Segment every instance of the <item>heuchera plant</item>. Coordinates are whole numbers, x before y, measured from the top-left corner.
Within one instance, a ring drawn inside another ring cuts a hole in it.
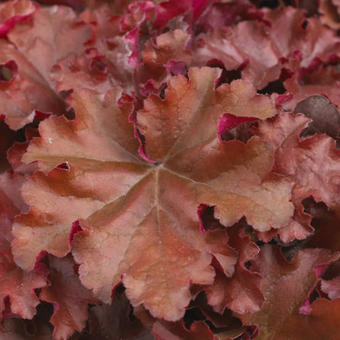
[[[167,0],[141,1],[119,0],[13,0],[0,3],[0,340],[7,340],[152,340],[313,340],[340,340],[340,113],[340,0],[283,1],[237,0]]]

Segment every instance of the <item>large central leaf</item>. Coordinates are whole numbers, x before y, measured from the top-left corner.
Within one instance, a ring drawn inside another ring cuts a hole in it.
[[[270,146],[257,137],[245,144],[238,141],[223,142],[216,136],[219,117],[226,112],[239,116],[252,116],[263,119],[276,113],[269,98],[258,94],[247,82],[238,81],[215,88],[220,71],[210,68],[192,68],[187,77],[177,76],[169,81],[164,100],[154,94],[145,100],[143,109],[137,112],[136,125],[143,141],[141,155],[151,162],[140,159],[132,125],[127,121],[131,106],[125,103],[116,104],[121,94],[116,88],[101,96],[89,90],[75,91],[72,103],[77,119],[69,122],[62,117],[51,117],[40,124],[40,138],[33,140],[24,158],[26,162],[38,160],[41,172],[36,173],[23,189],[23,196],[31,208],[28,214],[20,216],[14,228],[14,255],[18,265],[31,270],[40,252],[45,251],[57,256],[64,256],[69,250],[70,229],[73,223],[73,255],[80,266],[80,281],[106,303],[110,301],[112,289],[122,280],[133,305],[144,304],[154,316],[172,320],[181,318],[190,299],[190,284],[212,284],[215,272],[210,265],[213,256],[217,259],[227,275],[231,275],[236,261],[234,254],[227,245],[228,238],[222,230],[204,233],[200,230],[197,209],[200,204],[215,206],[215,214],[225,226],[230,226],[244,216],[256,230],[264,231],[285,226],[290,222],[295,209],[290,201],[292,183],[272,173],[273,153]],[[56,167],[62,163],[67,163],[70,168]],[[82,232],[75,234],[81,228]]]

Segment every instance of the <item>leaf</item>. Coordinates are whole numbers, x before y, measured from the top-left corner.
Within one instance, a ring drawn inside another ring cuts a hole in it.
[[[241,116],[267,117],[275,113],[268,97],[257,95],[249,84],[241,81],[213,89],[218,73],[216,69],[204,68],[189,70],[189,81],[183,76],[173,77],[164,100],[152,95],[144,104],[144,109],[137,113],[137,127],[145,140],[143,157],[156,159],[159,163],[147,162],[138,157],[136,141],[126,112],[115,104],[121,94],[114,90],[103,97],[88,91],[73,93],[73,105],[77,117],[73,122],[61,117],[51,117],[40,124],[40,138],[33,140],[24,157],[25,162],[38,160],[41,170],[49,171],[59,164],[68,164],[68,171],[59,167],[46,174],[38,172],[24,186],[23,195],[30,208],[29,213],[18,218],[13,232],[16,238],[12,245],[17,263],[25,269],[31,269],[38,254],[43,250],[60,257],[69,252],[69,235],[72,223],[77,220],[82,231],[74,235],[72,245],[74,258],[80,265],[79,273],[82,283],[104,302],[110,302],[112,288],[122,280],[128,297],[134,307],[143,304],[155,316],[172,320],[180,320],[191,297],[189,290],[190,284],[211,284],[215,275],[210,263],[214,255],[229,272],[230,259],[225,252],[226,237],[215,238],[200,231],[197,210],[200,204],[215,206],[216,215],[225,226],[234,225],[243,215],[257,230],[279,228],[289,223],[294,211],[290,198],[291,183],[270,173],[273,160],[270,148],[258,138],[253,138],[246,145],[238,141],[220,142],[217,136],[218,117],[225,111]]]
[[[322,96],[311,96],[302,101],[298,103],[294,111],[296,113],[302,113],[311,118],[313,122],[309,124],[308,129],[304,131],[304,135],[306,135],[306,131],[309,135],[316,133],[325,133],[334,138],[339,138],[340,130],[340,114],[336,107],[329,102],[328,99]]]
[[[279,78],[282,66],[279,60],[280,56],[275,47],[275,40],[273,43],[266,26],[263,22],[253,21],[243,21],[228,29],[223,28],[202,36],[197,48],[195,59],[207,62],[212,59],[219,60],[227,70],[233,70],[245,66],[241,76],[252,83],[258,89],[263,89],[269,82]]]
[[[239,319],[233,316],[232,310],[227,309],[221,314],[214,311],[212,307],[207,304],[206,294],[199,294],[195,300],[190,304],[194,309],[192,310],[207,323],[217,339],[222,340],[226,340],[230,338],[234,339],[242,335],[245,331],[244,327]]]
[[[259,310],[263,302],[263,295],[259,287],[260,279],[259,274],[247,269],[245,263],[254,259],[258,254],[260,250],[255,243],[251,241],[249,236],[245,234],[245,229],[237,225],[229,229],[230,239],[230,244],[238,253],[238,262],[235,268],[235,273],[229,278],[222,273],[217,271],[214,284],[208,287],[206,290],[208,302],[216,312],[223,313],[228,308],[234,312],[242,314],[249,312],[254,312]]]
[[[201,31],[205,32],[209,32],[215,30],[222,27],[226,28],[232,26],[240,21],[247,20],[256,20],[263,21],[263,12],[259,10],[250,2],[238,1],[230,0],[226,0],[222,2],[217,2],[212,6],[211,6],[204,11],[196,24],[198,28],[197,29],[201,34]]]
[[[0,42],[1,49],[0,56],[0,69],[2,74],[6,74],[0,82],[1,91],[0,94],[0,111],[5,117],[5,122],[13,129],[19,129],[24,125],[31,122],[34,118],[36,109],[45,112],[63,113],[66,110],[62,101],[49,86],[45,79],[39,73],[14,46],[2,39]]]
[[[5,115],[5,122],[13,129],[18,129],[33,120],[35,110],[60,114],[65,113],[65,106],[63,100],[55,91],[54,85],[50,78],[50,73],[53,65],[70,54],[83,52],[84,43],[91,38],[90,28],[83,23],[79,22],[71,9],[65,7],[43,8],[34,4],[37,8],[32,16],[32,20],[19,22],[8,34],[9,42],[1,39],[0,67],[3,78],[0,82],[1,89],[0,96],[0,113]]]
[[[13,260],[10,244],[12,238],[11,229],[14,218],[17,214],[24,210],[25,205],[20,196],[20,189],[24,179],[21,175],[6,173],[0,175],[0,269],[0,307],[1,319],[3,318],[6,308],[6,300],[9,300],[10,311],[14,314],[26,319],[30,319],[35,315],[36,307],[40,302],[33,289],[40,288],[46,286],[46,281],[43,275],[40,275],[33,272],[26,272],[17,266]]]
[[[9,240],[11,236],[11,231],[12,225],[14,218],[18,213],[23,212],[28,209],[21,196],[20,191],[25,179],[22,175],[10,172],[5,172],[0,175],[1,206],[2,204],[1,214],[3,214],[1,222],[2,232],[2,236]]]
[[[53,67],[52,78],[56,83],[57,92],[66,92],[75,91],[79,88],[88,88],[103,93],[114,87],[118,87],[123,88],[126,92],[131,93],[137,89],[138,85],[135,75],[135,69],[129,64],[128,60],[131,53],[131,47],[125,38],[125,34],[120,29],[122,19],[113,13],[110,7],[103,5],[94,10],[82,13],[81,18],[92,32],[92,38],[86,44],[87,48],[83,54],[72,54],[67,57],[62,59],[58,64]],[[138,13],[135,14],[138,19]]]
[[[59,92],[63,92],[65,93],[79,90],[80,89],[86,88],[94,90],[100,93],[105,93],[114,86],[118,85],[112,77],[108,77],[108,67],[106,61],[106,59],[96,53],[92,53],[79,57],[73,55],[65,59],[57,65],[54,66],[52,77],[56,82],[56,87]]]
[[[315,18],[305,18],[305,12],[291,7],[287,7],[269,11],[267,10],[262,13],[263,19],[259,13],[260,20],[242,20],[234,25],[217,27],[213,30],[199,35],[192,43],[188,44],[189,35],[178,29],[159,35],[153,48],[149,42],[143,52],[143,59],[146,64],[146,69],[150,72],[142,75],[145,82],[148,74],[151,80],[155,79],[157,84],[165,77],[164,65],[170,65],[173,61],[182,62],[188,66],[204,66],[213,60],[224,66],[226,70],[242,69],[242,79],[251,82],[256,89],[263,89],[271,82],[280,80],[284,70],[290,74],[296,72],[301,68],[306,68],[311,65],[314,60],[327,61],[334,54],[339,40],[333,31],[325,27]],[[228,15],[232,15],[230,9],[224,16],[225,20]],[[235,2],[233,9],[240,5]],[[305,21],[306,27],[302,26]]]
[[[287,321],[280,334],[276,335],[275,339],[281,340],[285,340],[290,337],[299,340],[309,339],[314,340],[324,339],[337,340],[338,336],[338,327],[340,318],[339,314],[340,310],[340,299],[330,301],[323,298],[314,302],[311,306],[311,312],[307,315],[299,315],[293,319],[289,318]]]
[[[263,296],[259,288],[259,275],[241,267],[237,266],[234,274],[230,279],[219,273],[217,273],[214,284],[207,289],[208,303],[213,307],[216,312],[222,313],[227,307],[233,311],[241,314],[258,311],[263,302]]]
[[[323,25],[316,17],[306,18],[304,10],[297,10],[289,6],[272,11],[267,11],[265,17],[272,25],[269,33],[272,40],[281,57],[290,58],[291,62],[290,67],[308,67],[312,64],[314,60],[319,59],[325,61],[335,52],[336,46],[339,41],[334,31],[329,29]]]
[[[179,16],[183,16],[185,21],[188,21],[191,25],[197,19],[205,8],[209,7],[210,4],[217,0],[205,0],[201,1],[189,0],[180,1],[174,0],[168,1],[160,1],[159,5],[156,8],[156,17],[154,22],[153,27],[160,30],[166,26],[170,22]]]
[[[299,310],[310,291],[314,288],[318,281],[321,274],[328,265],[339,258],[339,253],[333,253],[324,249],[308,249],[301,251],[289,262],[281,255],[279,249],[273,246],[265,245],[261,250],[260,255],[254,261],[255,265],[253,269],[259,272],[262,277],[260,287],[265,297],[265,301],[262,307],[258,312],[245,314],[240,317],[243,322],[249,325],[257,325],[259,332],[259,340],[275,339],[280,340],[292,338],[296,339],[306,339],[308,333],[307,326],[312,318],[299,314]],[[298,331],[296,327],[301,327],[302,331]],[[317,301],[313,304],[323,304]],[[332,319],[328,320],[332,323]]]
[[[340,17],[340,4],[339,0],[322,0],[320,1],[319,10],[321,14],[322,14],[320,19],[323,23],[336,30],[340,28],[339,15]]]
[[[33,14],[35,10],[35,6],[31,1],[27,0],[23,0],[19,1],[15,0],[11,0],[1,4],[0,9],[0,22],[1,20],[0,29],[0,37],[4,37],[14,26],[18,22],[26,20],[29,16]]]
[[[277,230],[273,229],[267,232],[258,232],[257,237],[262,241],[268,243],[273,239],[278,236],[282,242],[287,243],[298,240],[304,240],[314,232],[314,228],[311,225],[311,217],[307,214],[303,212],[303,207],[301,203],[298,208],[295,212],[294,219],[290,224],[284,227]]]
[[[206,143],[215,137],[218,118],[224,113],[230,113],[236,116],[245,117],[249,116],[264,119],[273,115],[275,111],[268,97],[256,95],[256,91],[250,83],[238,80],[234,81],[231,85],[225,84],[214,91],[212,86],[220,72],[216,69],[202,68],[198,72],[194,67],[189,74],[190,83],[185,78],[180,76],[172,78],[168,84],[165,101],[155,95],[151,95],[144,103],[144,109],[137,115],[138,128],[148,141],[145,146],[145,151],[152,160],[157,161],[164,157],[170,151],[168,158],[195,146],[201,144]],[[152,122],[153,128],[148,127]],[[197,125],[193,126],[194,121]]]
[[[92,47],[86,51],[89,57],[93,59],[92,67],[95,71],[97,62],[99,65],[99,71],[103,70],[99,76],[103,78],[107,78],[114,88],[117,85],[130,93],[134,91],[138,88],[138,78],[135,74],[136,72],[135,67],[131,66],[129,62],[131,55],[134,51],[135,46],[128,41],[128,34],[123,26],[124,16],[117,16],[117,8],[114,10],[112,6],[116,7],[122,6],[129,7],[129,1],[117,1],[108,6],[104,5],[99,7],[94,10],[82,13],[81,18],[89,25],[91,25],[92,35],[92,39],[86,44]],[[138,30],[134,29],[134,23],[140,19],[145,19],[144,13],[138,10],[138,3],[143,8],[143,2],[135,2],[135,5],[131,4],[132,10],[132,14],[127,16],[132,16],[132,32],[138,34]],[[134,14],[134,5],[136,10]],[[149,5],[145,5],[147,9]],[[145,39],[144,35],[141,39]],[[96,54],[99,56],[96,59]],[[96,78],[99,78],[97,73]]]
[[[338,201],[338,190],[340,183],[339,150],[337,150],[333,139],[325,135],[316,135],[301,140],[299,136],[303,129],[306,128],[310,120],[302,115],[285,114],[283,113],[272,120],[260,123],[258,135],[273,145],[274,149],[276,150],[275,171],[290,177],[295,183],[293,194],[293,201],[299,202],[311,195],[317,201],[322,201],[330,207],[336,206]]]
[[[34,15],[32,22],[22,22],[16,25],[14,29],[8,35],[9,41],[15,45],[15,46],[39,72],[48,82],[52,66],[62,59],[73,53],[82,53],[84,49],[84,45],[91,37],[91,33],[90,29],[85,23],[78,19],[74,11],[69,8],[61,6],[55,6],[51,7],[38,7]]]
[[[120,110],[115,104],[119,94],[114,91],[108,92],[102,103],[100,97],[91,92],[85,91],[82,96],[78,96],[74,106],[78,114],[83,114],[83,118],[69,123],[64,117],[59,117],[55,120],[46,120],[40,124],[40,135],[44,138],[38,139],[33,139],[25,158],[27,162],[37,159],[44,160],[38,164],[45,170],[50,170],[62,163],[67,163],[75,165],[80,162],[80,168],[67,172],[61,168],[53,170],[48,178],[41,173],[36,173],[23,189],[23,195],[34,205],[40,206],[38,210],[34,210],[29,214],[22,217],[27,225],[38,226],[45,226],[45,228],[25,228],[27,241],[22,242],[22,247],[28,247],[20,265],[31,266],[40,251],[52,247],[54,255],[62,257],[69,251],[69,232],[73,223],[76,219],[89,216],[93,212],[105,206],[105,202],[120,196],[128,186],[135,182],[135,177],[144,170],[145,166],[139,166],[133,163],[137,158],[129,153],[128,149],[137,154],[138,144],[134,136],[132,127],[128,122],[128,112]],[[104,178],[111,181],[112,175],[116,176],[124,169],[128,174],[122,182],[117,182],[106,190],[101,184]],[[75,136],[70,135],[71,139],[58,139],[69,131],[71,125]],[[78,185],[87,187],[84,192],[81,188],[79,193],[73,192]],[[65,204],[64,200],[69,195],[69,209],[65,210]],[[121,165],[115,163],[116,159],[124,161]],[[57,191],[52,191],[48,189],[51,184]],[[117,141],[124,144],[127,151],[122,148]],[[60,150],[69,155],[66,160]],[[131,162],[126,169],[124,166],[125,162]],[[39,192],[38,196],[30,194],[35,191]],[[91,182],[96,184],[93,191]],[[75,185],[68,186],[73,180]],[[83,177],[84,170],[88,173]],[[69,192],[63,192],[69,187]],[[41,206],[42,201],[47,205]],[[34,198],[39,201],[33,203]],[[100,154],[96,151],[101,148]],[[93,192],[96,196],[91,198]],[[94,144],[98,147],[93,149]],[[40,236],[35,238],[40,232]],[[31,236],[32,240],[28,241]]]
[[[330,100],[330,102],[338,107],[340,104],[337,90],[339,85],[340,78],[336,66],[331,66],[325,67],[321,64],[316,68],[300,70],[300,77],[293,76],[284,82],[284,86],[287,90],[287,93],[280,96],[276,99],[276,103],[280,102],[281,98],[283,100],[282,104],[282,108],[287,111],[294,111],[297,104],[311,96],[323,96]]]
[[[126,33],[125,38],[126,42],[130,45],[131,53],[128,58],[128,63],[133,67],[137,67],[140,63],[140,47],[142,43],[142,37],[146,34],[143,34],[143,30],[142,26],[146,27],[146,25],[154,15],[154,11],[155,7],[151,1],[142,1],[140,2],[135,2],[131,3],[128,7],[120,22],[120,29]]]
[[[192,53],[188,48],[190,37],[190,35],[182,30],[176,29],[177,30],[172,30],[157,36],[155,44],[150,40],[146,42],[144,49],[141,53],[143,62],[140,66],[139,71],[142,82],[152,81],[154,87],[160,87],[161,84],[167,80],[171,71],[171,63],[174,61],[185,63],[187,65],[192,65],[193,58]]]
[[[96,299],[92,296],[91,292],[82,286],[78,277],[74,269],[74,263],[70,257],[60,259],[53,257],[49,257],[48,261],[49,281],[49,285],[41,289],[40,300],[54,304],[54,312],[50,321],[54,327],[53,335],[53,339],[58,340],[66,340],[76,331],[81,332],[85,326],[88,318],[88,304],[92,304],[96,303]]]

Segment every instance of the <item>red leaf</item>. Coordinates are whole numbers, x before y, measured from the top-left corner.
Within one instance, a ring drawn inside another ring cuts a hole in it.
[[[260,249],[251,241],[249,236],[245,234],[244,228],[241,226],[233,226],[230,231],[230,244],[238,253],[238,262],[235,269],[235,273],[229,279],[221,273],[217,273],[214,284],[207,288],[206,291],[209,304],[213,307],[216,312],[223,313],[227,307],[228,308],[237,313],[243,314],[245,313],[258,311],[263,303],[263,295],[259,287],[260,281],[260,275],[247,269],[245,265],[246,262],[254,259],[258,254]]]
[[[23,21],[19,23],[9,32],[8,37],[11,44],[5,40],[1,40],[0,62],[4,64],[2,68],[2,73],[6,70],[7,78],[1,82],[0,105],[0,113],[5,115],[5,121],[12,129],[18,129],[33,120],[35,110],[60,114],[65,112],[65,107],[63,101],[55,92],[54,85],[50,78],[50,73],[53,65],[71,53],[81,53],[85,42],[90,38],[91,30],[83,23],[79,23],[75,15],[71,9],[63,7],[41,8],[37,6],[31,21]],[[17,68],[17,74],[7,66],[10,60]]]
[[[69,250],[69,234],[73,222],[79,219],[83,231],[73,235],[73,253],[80,266],[79,272],[82,283],[104,302],[110,302],[112,288],[123,279],[127,295],[134,306],[144,304],[153,315],[171,320],[180,320],[191,297],[189,290],[190,284],[209,284],[213,282],[214,272],[210,264],[213,255],[228,273],[233,265],[233,254],[228,253],[225,236],[219,238],[200,233],[197,208],[201,203],[215,207],[216,215],[225,226],[232,225],[245,215],[255,229],[280,228],[289,222],[293,213],[290,195],[291,183],[272,175],[265,179],[271,170],[273,162],[271,150],[256,137],[246,144],[236,141],[220,142],[217,137],[217,120],[225,110],[239,116],[249,116],[250,109],[254,117],[263,118],[273,115],[275,111],[268,97],[258,95],[248,83],[240,81],[213,89],[218,73],[216,69],[190,69],[189,80],[181,76],[172,78],[164,101],[153,95],[144,104],[144,108],[137,115],[139,133],[144,135],[147,155],[163,163],[159,165],[138,158],[136,141],[126,112],[115,104],[119,95],[118,91],[109,93],[104,97],[87,90],[72,94],[77,118],[72,122],[59,117],[51,117],[40,124],[41,138],[33,140],[24,157],[25,161],[39,160],[40,169],[49,170],[60,164],[68,162],[69,170],[57,168],[46,175],[39,171],[25,186],[22,192],[31,209],[29,213],[18,218],[14,231],[16,238],[13,245],[16,261],[24,268],[32,268],[37,255],[45,250],[57,256],[64,256]],[[186,90],[186,98],[178,96]]]
[[[289,318],[285,324],[281,329],[281,333],[277,334],[275,339],[281,340],[285,340],[290,337],[299,340],[303,340],[307,339],[316,340],[325,339],[334,340],[338,340],[338,327],[340,319],[340,299],[338,299],[331,301],[324,299],[320,299],[311,304],[311,312],[307,315],[299,315],[295,318]]]
[[[275,170],[280,173],[290,177],[295,183],[293,194],[293,200],[298,203],[311,195],[317,201],[322,201],[330,207],[337,205],[339,194],[340,176],[339,178],[340,162],[340,152],[336,148],[334,140],[326,135],[316,135],[301,140],[299,135],[304,128],[306,128],[310,120],[303,115],[281,114],[271,121],[261,122],[259,125],[259,135],[273,145],[276,152]]]
[[[338,0],[320,0],[319,10],[322,15],[321,16],[321,21],[325,24],[336,30],[340,28],[340,19],[339,21],[340,13],[340,1]]]
[[[302,101],[298,103],[294,111],[296,113],[303,113],[308,117],[312,119],[312,122],[304,132],[304,135],[311,135],[315,133],[325,133],[334,138],[340,138],[340,114],[336,107],[329,102],[325,97],[321,96],[311,96]]]
[[[25,205],[20,196],[20,189],[24,179],[21,175],[6,173],[0,175],[0,225],[1,229],[0,240],[0,311],[2,318],[6,308],[6,299],[9,298],[9,306],[12,313],[18,315],[23,318],[30,319],[34,316],[39,300],[34,291],[34,289],[40,288],[46,286],[46,279],[41,275],[31,272],[25,272],[14,263],[11,251],[10,243],[12,239],[11,230],[14,217],[25,209]]]
[[[78,277],[74,270],[74,263],[70,257],[60,259],[52,257],[49,257],[48,261],[49,265],[49,286],[41,289],[40,300],[54,304],[54,312],[50,321],[54,325],[53,339],[58,340],[68,339],[75,331],[81,332],[85,326],[88,316],[88,304],[92,304],[96,303],[96,300],[88,290],[82,286]]]
[[[331,263],[335,261],[339,258],[339,254],[335,254],[323,249],[308,249],[301,251],[289,262],[281,255],[279,249],[269,245],[266,245],[261,249],[260,256],[255,259],[255,269],[260,273],[262,277],[260,285],[262,292],[264,293],[265,301],[262,307],[258,312],[246,314],[241,316],[242,321],[247,324],[257,325],[259,332],[259,340],[274,339],[282,340],[291,337],[298,339],[306,339],[306,335],[314,332],[309,332],[306,326],[311,318],[299,314],[299,310],[305,300],[310,292],[316,285],[323,270]],[[312,304],[312,309],[314,304],[319,305],[325,304],[320,300]],[[303,329],[300,331],[296,330],[299,326]],[[329,321],[332,325],[333,320],[329,317]],[[311,339],[318,339],[312,336]]]
[[[289,111],[294,111],[297,104],[311,96],[323,96],[329,99],[331,103],[339,107],[340,103],[337,88],[338,90],[340,78],[336,66],[323,67],[322,65],[315,70],[309,70],[303,75],[303,79],[299,80],[297,76],[292,77],[284,82],[284,85],[288,92],[275,100],[280,101],[284,96],[288,97],[282,103],[282,109]]]
[[[17,22],[25,21],[34,13],[35,9],[35,5],[31,1],[27,0],[22,0],[18,1],[16,0],[12,0],[1,4],[0,9],[0,22],[1,20],[0,29],[0,37],[2,38],[14,27]]]
[[[338,52],[338,39],[333,31],[323,26],[317,18],[305,18],[305,12],[288,7],[272,11],[266,10],[261,20],[249,20],[241,21],[230,27],[222,26],[201,35],[188,44],[190,35],[179,30],[170,31],[159,36],[156,40],[157,44],[153,47],[149,43],[143,53],[143,59],[146,63],[148,74],[143,74],[143,80],[154,79],[159,82],[162,74],[164,82],[165,74],[164,65],[172,61],[183,62],[188,66],[205,66],[212,60],[216,60],[228,70],[242,69],[242,78],[249,81],[258,89],[264,89],[270,82],[287,79],[286,74],[290,77],[301,68],[307,68],[316,60],[326,62]],[[235,2],[233,8],[237,7],[239,3]]]

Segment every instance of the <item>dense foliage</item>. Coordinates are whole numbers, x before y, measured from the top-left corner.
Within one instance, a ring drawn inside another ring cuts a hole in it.
[[[340,307],[340,128],[340,1],[183,0],[146,1],[104,0],[13,0],[0,3],[0,284],[1,340],[75,340],[242,340],[340,340]]]

